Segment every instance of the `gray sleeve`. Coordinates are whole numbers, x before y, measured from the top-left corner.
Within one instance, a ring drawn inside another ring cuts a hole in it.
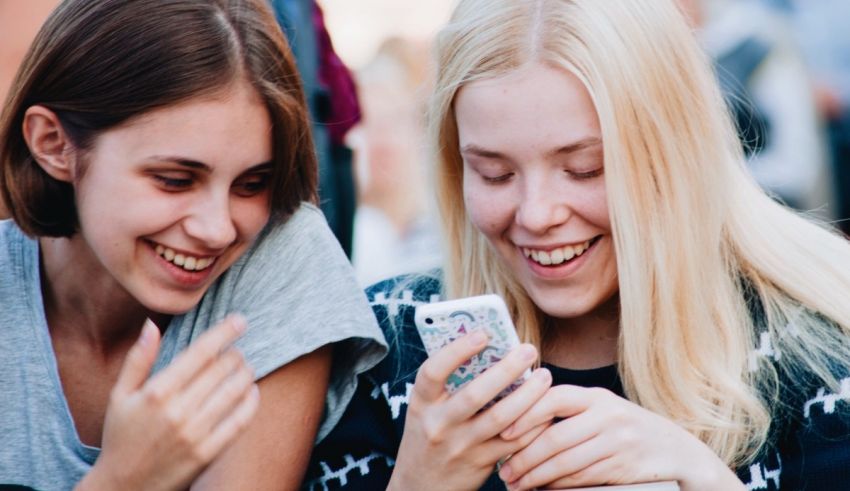
[[[322,346],[335,343],[333,367],[326,401],[325,416],[318,437],[320,441],[340,418],[356,387],[356,375],[374,366],[386,354],[386,344],[363,291],[356,281],[353,270],[320,211],[313,206],[304,204],[284,225],[269,228],[245,257],[233,284],[231,307],[246,316],[249,329],[237,344],[259,379],[283,365]]]

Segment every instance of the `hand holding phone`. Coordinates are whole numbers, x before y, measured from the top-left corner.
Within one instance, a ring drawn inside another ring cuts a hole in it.
[[[488,336],[489,340],[485,348],[462,365],[450,375],[446,383],[446,388],[449,393],[454,393],[484,371],[507,356],[508,352],[520,344],[517,334],[507,308],[501,297],[490,294],[422,305],[416,308],[415,323],[429,357],[454,340],[473,331],[482,331]],[[521,377],[503,390],[487,407],[517,389],[531,374],[531,370],[526,370]]]

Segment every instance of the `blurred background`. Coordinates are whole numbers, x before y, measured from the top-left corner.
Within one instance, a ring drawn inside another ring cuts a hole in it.
[[[364,286],[391,275],[438,267],[441,253],[429,175],[429,162],[425,131],[425,105],[433,71],[431,44],[434,34],[447,19],[456,0],[269,0],[293,47],[307,89],[320,161],[321,206]],[[737,124],[753,176],[779,200],[850,232],[850,0],[678,0],[706,51],[714,60],[719,80]],[[4,100],[18,65],[36,31],[58,0],[0,0],[0,100]]]

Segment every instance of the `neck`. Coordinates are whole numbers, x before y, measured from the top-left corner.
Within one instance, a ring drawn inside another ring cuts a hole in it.
[[[619,333],[619,296],[615,295],[594,310],[582,316],[568,319],[547,318],[548,324],[543,352],[543,360],[557,366],[573,369],[591,369],[616,364]]]
[[[94,256],[83,239],[78,234],[71,238],[40,238],[42,289],[46,319],[54,342],[58,339],[65,341],[82,342],[104,353],[126,346],[127,342],[137,337],[145,320],[151,314],[121,286]]]

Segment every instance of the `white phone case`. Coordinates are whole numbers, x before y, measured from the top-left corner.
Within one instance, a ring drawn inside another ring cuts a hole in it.
[[[491,294],[420,305],[415,310],[415,323],[429,356],[456,339],[470,332],[478,330],[484,331],[490,337],[487,347],[458,368],[448,379],[446,385],[448,392],[452,393],[458,390],[488,368],[502,359],[515,347],[520,343],[506,305],[500,296]],[[498,395],[494,402],[515,390],[526,379],[530,376],[531,370],[526,370],[521,377]]]

